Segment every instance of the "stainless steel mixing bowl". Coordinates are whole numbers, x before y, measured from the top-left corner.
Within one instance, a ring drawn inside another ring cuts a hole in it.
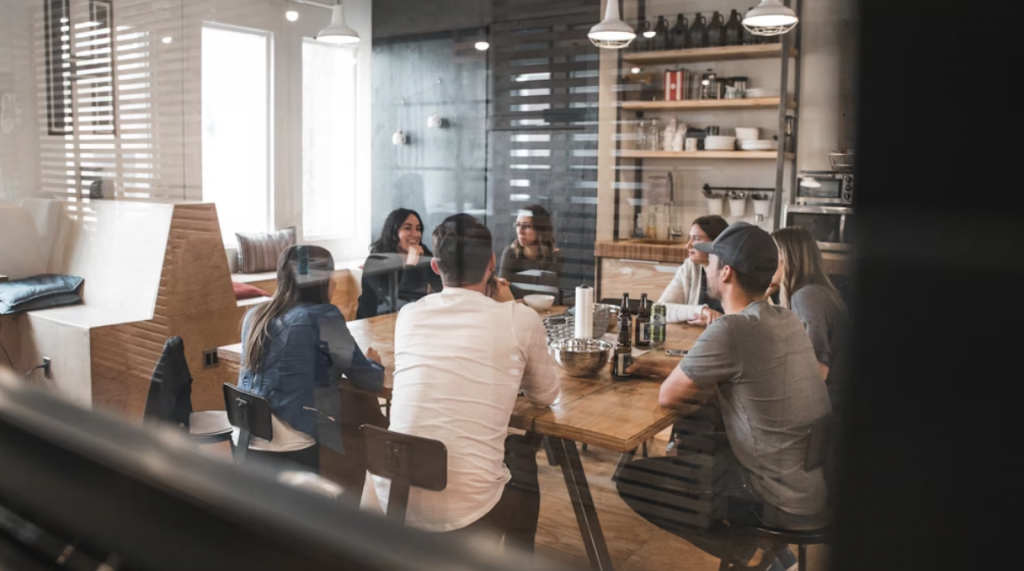
[[[602,340],[570,339],[552,341],[549,345],[556,363],[572,377],[591,377],[597,374],[608,363],[613,346],[609,343]]]

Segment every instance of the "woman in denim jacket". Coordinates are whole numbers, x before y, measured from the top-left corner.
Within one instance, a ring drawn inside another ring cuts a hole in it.
[[[342,374],[358,388],[377,393],[382,388],[384,370],[378,354],[370,347],[364,354],[353,338],[339,309],[329,303],[336,284],[332,280],[334,261],[327,249],[315,246],[292,246],[281,254],[277,267],[278,288],[270,302],[250,310],[244,318],[242,330],[242,354],[238,385],[240,389],[267,398],[271,406],[273,435],[270,441],[253,437],[249,455],[272,454],[274,459],[294,461],[319,472],[319,444],[343,454],[339,423],[340,417],[339,384]],[[237,429],[232,441],[237,444]],[[303,259],[308,253],[308,263]]]

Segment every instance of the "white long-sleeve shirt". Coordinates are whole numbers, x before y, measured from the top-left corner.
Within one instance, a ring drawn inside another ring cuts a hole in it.
[[[547,350],[546,332],[537,313],[529,307],[511,302],[499,303],[475,291],[450,287],[401,308],[395,328],[395,364],[390,431],[443,441],[448,451],[448,486],[442,493],[413,488],[410,494],[406,523],[435,533],[460,529],[482,518],[497,504],[511,475],[503,461],[508,424],[520,387],[535,406],[548,406],[557,399],[560,387],[554,364]],[[385,511],[390,489],[390,480],[375,477],[375,487],[382,507]]]
[[[701,274],[703,267],[687,259],[678,269],[670,283],[657,302],[666,306],[666,318],[669,323],[679,323],[698,318],[702,306],[699,302],[701,285]]]

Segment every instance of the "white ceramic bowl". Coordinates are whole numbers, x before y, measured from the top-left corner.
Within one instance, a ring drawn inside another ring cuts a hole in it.
[[[781,91],[777,88],[750,88],[745,90],[744,95],[745,98],[755,98],[778,97]]]
[[[740,149],[747,151],[769,151],[777,149],[777,141],[771,140],[742,140],[740,143]]]
[[[553,304],[555,299],[553,295],[539,294],[532,294],[522,297],[525,303],[532,308],[539,311],[549,309]]]
[[[736,137],[728,136],[708,136],[705,138],[704,145],[706,150],[735,150]]]
[[[736,139],[741,141],[754,140],[759,139],[759,128],[755,127],[749,128],[738,127],[735,129],[736,135]]]

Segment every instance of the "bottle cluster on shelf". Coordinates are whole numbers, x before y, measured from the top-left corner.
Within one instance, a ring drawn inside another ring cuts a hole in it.
[[[683,14],[678,14],[674,25],[671,25],[667,17],[661,15],[653,26],[647,20],[636,23],[637,37],[631,46],[634,52],[656,51],[776,43],[780,41],[779,36],[760,36],[750,33],[742,24],[742,17],[737,9],[732,9],[728,20],[718,11],[714,11],[710,19],[697,12],[691,19]]]

